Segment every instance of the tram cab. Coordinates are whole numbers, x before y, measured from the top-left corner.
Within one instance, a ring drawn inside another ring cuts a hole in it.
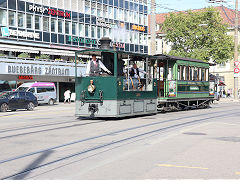
[[[108,49],[93,49],[89,50],[77,51],[75,56],[77,61],[79,55],[89,56],[90,57],[94,54],[105,66],[111,73],[111,74],[101,71],[98,76],[91,75],[84,77],[75,77],[76,89],[76,116],[81,117],[121,117],[138,115],[151,114],[157,113],[157,83],[154,77],[154,63],[151,63],[155,57],[144,54],[131,53],[127,52]],[[137,65],[141,72],[146,72],[136,76],[131,75],[132,68]]]

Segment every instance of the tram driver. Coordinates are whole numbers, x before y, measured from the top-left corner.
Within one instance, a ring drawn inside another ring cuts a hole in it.
[[[97,60],[96,56],[94,53],[92,56],[92,60],[88,62],[86,72],[86,76],[99,76],[101,71],[101,69],[102,69],[108,73],[108,74],[112,74],[105,66],[101,61],[102,60]]]

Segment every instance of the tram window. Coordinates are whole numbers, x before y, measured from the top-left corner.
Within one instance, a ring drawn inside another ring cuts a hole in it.
[[[190,67],[187,66],[186,69],[186,80],[189,80],[189,71]]]
[[[101,56],[101,60],[102,62],[105,66],[112,74],[113,76],[114,72],[114,53],[103,52]]]
[[[206,69],[206,79],[204,80],[209,81],[209,69]]]
[[[199,74],[198,80],[201,81],[202,80],[201,75],[202,71],[200,67],[199,69],[199,73],[198,76]]]
[[[187,67],[183,66],[183,77],[182,75],[183,79],[181,80],[186,80],[186,68]]]
[[[193,79],[193,67],[189,67],[190,75],[189,80],[192,81]]]
[[[181,66],[178,66],[178,78],[176,79],[181,80],[181,75],[180,77],[181,73]]]
[[[173,76],[172,68],[170,66],[168,69],[168,80],[172,80],[172,74]]]
[[[196,81],[198,80],[198,68],[195,67],[194,70],[194,75],[193,80]]]
[[[201,76],[201,80],[204,81],[205,81],[205,69],[202,69]]]

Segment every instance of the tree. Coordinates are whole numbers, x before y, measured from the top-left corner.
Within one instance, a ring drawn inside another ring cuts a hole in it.
[[[217,63],[225,62],[233,57],[233,49],[234,45],[233,40],[233,36],[227,35],[228,29],[226,24],[224,24],[219,12],[219,11],[211,7],[210,8],[206,8],[201,11],[191,11],[176,13],[170,13],[170,15],[166,17],[162,27],[164,32],[166,33],[166,40],[172,44],[172,50],[168,53],[171,55],[183,57],[187,57],[202,60],[206,62],[210,60],[214,60]]]

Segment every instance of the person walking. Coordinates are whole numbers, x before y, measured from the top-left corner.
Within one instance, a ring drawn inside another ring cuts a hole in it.
[[[70,92],[70,90],[66,90],[64,93],[64,105],[67,101],[70,105],[71,100],[70,99],[71,90]]]

